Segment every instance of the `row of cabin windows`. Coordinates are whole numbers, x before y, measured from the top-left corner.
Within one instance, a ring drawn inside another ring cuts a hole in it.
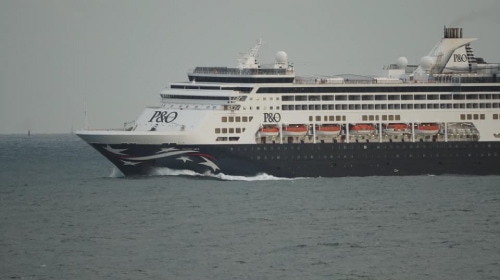
[[[237,127],[239,128],[215,128],[215,133],[218,134],[224,134],[231,133],[229,134],[238,133],[242,133],[244,132],[246,128],[241,128]]]
[[[461,120],[485,120],[485,114],[461,114],[460,117]],[[494,120],[494,117],[493,118]]]
[[[323,116],[323,121],[327,122],[328,121],[332,122],[333,121],[346,121],[346,116],[344,115],[340,116],[340,115],[335,116],[329,115],[331,116]],[[314,116],[309,116],[309,121],[312,122],[312,121],[321,122],[322,120],[322,116],[318,116],[312,117]]]
[[[354,154],[348,155],[344,154],[316,155],[292,155],[294,154],[286,155],[261,155],[251,156],[250,159],[255,160],[303,160],[328,159],[367,158],[462,158],[467,157],[471,158],[498,157],[498,152],[489,152],[487,153],[437,153],[433,154],[431,153],[423,154],[419,153],[415,154],[407,153],[401,153],[391,154],[379,153],[375,154],[369,153]],[[338,167],[353,168],[353,164],[339,164]],[[378,167],[391,164],[388,162],[386,163],[381,163],[373,164],[373,167]],[[330,167],[337,167],[337,163],[333,163]]]
[[[388,121],[386,120],[393,121],[400,121],[401,119],[400,115],[382,115],[380,116],[382,121]],[[362,120],[365,121],[379,121],[379,115],[362,115]]]
[[[398,100],[483,100],[500,99],[500,94],[408,94],[394,95],[381,94],[377,95],[286,95],[282,97],[282,101],[320,101],[318,100],[327,101],[362,101],[385,100],[393,101]]]
[[[318,145],[293,145],[289,146],[285,145],[284,146],[278,145],[267,146],[251,145],[246,145],[230,147],[231,151],[261,151],[300,150],[310,150],[308,151],[324,154],[331,150],[335,151],[363,149],[364,150],[371,149],[369,150],[411,149],[415,149],[436,150],[434,151],[449,149],[466,151],[472,148],[476,149],[479,148],[494,148],[495,150],[500,147],[500,142],[490,143],[479,142],[473,143],[452,143],[442,142],[440,143],[433,143],[433,145],[429,145],[424,143],[403,143],[394,145],[393,143],[384,143],[373,145],[359,145],[338,143],[335,145],[322,146]]]
[[[240,137],[218,137],[217,136],[216,141],[238,141]]]
[[[293,93],[304,94],[327,93],[340,93],[338,94],[347,93],[378,93],[382,92],[389,93],[409,93],[408,96],[416,92],[420,93],[433,92],[431,93],[446,92],[456,92],[454,93],[463,92],[496,92],[500,91],[500,86],[465,86],[427,86],[405,87],[396,86],[380,87],[262,87],[257,90],[257,93],[272,93],[289,94]]]
[[[221,119],[221,120],[223,123],[228,122],[251,122],[253,118],[252,116],[223,116]]]
[[[298,105],[283,105],[281,109],[285,111],[300,110],[382,110],[393,109],[397,110],[402,109],[472,109],[480,108],[482,109],[495,108],[500,108],[500,103],[429,103],[427,104],[314,104],[304,105],[306,104]]]
[[[314,121],[318,122],[325,121],[323,122],[330,121],[346,121],[346,117],[345,115],[341,116],[337,115],[337,116],[309,116],[309,120],[310,122]],[[400,115],[381,115],[381,119],[384,121],[390,120],[391,121],[397,121],[401,120],[401,119]],[[362,120],[365,121],[378,121],[379,119],[379,115],[362,115]]]

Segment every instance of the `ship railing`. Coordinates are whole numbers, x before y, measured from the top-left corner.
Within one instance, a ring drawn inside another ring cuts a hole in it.
[[[194,69],[192,69],[188,72],[192,74],[216,75],[294,75],[291,71],[286,69],[254,68],[241,68],[243,69],[238,68],[218,67],[197,67]]]

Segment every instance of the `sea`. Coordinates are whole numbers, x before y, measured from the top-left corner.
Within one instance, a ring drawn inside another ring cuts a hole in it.
[[[206,176],[160,170],[154,176],[123,177],[108,161],[75,135],[32,135],[0,135],[0,279],[364,279],[500,279],[500,176],[441,176],[381,177],[309,178],[286,179],[263,175],[254,177]]]

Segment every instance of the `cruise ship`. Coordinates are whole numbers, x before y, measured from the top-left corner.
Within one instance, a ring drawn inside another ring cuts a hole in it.
[[[195,172],[201,174],[220,174],[246,176],[265,174],[279,177],[395,176],[432,174],[487,175],[500,173],[500,64],[488,62],[474,55],[471,44],[476,38],[464,38],[462,28],[445,27],[443,37],[418,64],[410,65],[405,57],[396,58],[394,63],[382,68],[376,76],[340,75],[302,77],[295,74],[295,68],[284,51],[277,51],[275,62],[265,66],[257,61],[261,40],[239,59],[236,67],[197,67],[187,72],[188,81],[171,83],[160,94],[161,101],[158,106],[147,107],[135,121],[119,129],[83,129],[76,134],[109,160],[125,175],[150,175],[161,169]]]

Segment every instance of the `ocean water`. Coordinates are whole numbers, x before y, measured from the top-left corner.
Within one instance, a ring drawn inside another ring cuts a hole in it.
[[[263,176],[254,178],[228,177],[217,178],[183,175],[169,175],[169,170],[160,170],[157,176],[129,178],[119,177],[108,162],[89,146],[73,135],[0,135],[0,279],[413,279],[500,279],[500,176],[439,176],[281,179]]]

